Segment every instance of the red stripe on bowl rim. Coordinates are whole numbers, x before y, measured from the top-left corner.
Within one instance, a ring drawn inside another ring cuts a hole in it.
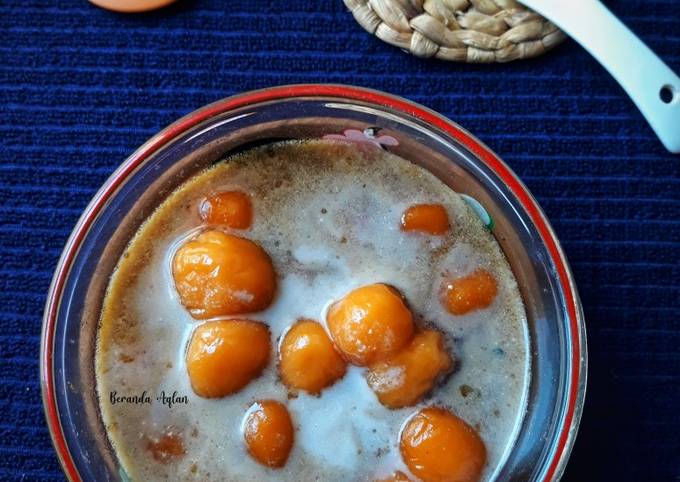
[[[41,391],[49,431],[62,468],[70,481],[82,481],[68,449],[59,418],[54,385],[53,360],[54,330],[61,296],[73,261],[87,232],[108,200],[130,174],[154,153],[183,133],[210,118],[235,109],[267,101],[289,99],[297,97],[332,97],[348,100],[369,102],[402,112],[434,126],[454,138],[484,162],[494,171],[521,203],[539,232],[556,267],[569,318],[571,346],[571,373],[567,404],[557,444],[543,481],[550,481],[563,470],[563,461],[571,449],[570,434],[577,423],[576,412],[580,408],[578,397],[579,387],[583,385],[581,369],[582,358],[585,354],[582,337],[583,326],[578,300],[568,265],[554,233],[534,198],[504,162],[479,140],[456,124],[431,110],[407,100],[377,91],[359,87],[329,84],[298,84],[257,90],[220,100],[183,117],[153,137],[132,154],[109,178],[94,197],[80,218],[68,240],[60,258],[49,290],[44,314],[41,339]]]

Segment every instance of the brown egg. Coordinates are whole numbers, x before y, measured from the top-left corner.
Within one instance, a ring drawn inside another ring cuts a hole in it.
[[[90,0],[91,3],[105,9],[117,12],[132,13],[148,11],[160,8],[168,5],[174,2],[176,0]]]
[[[416,404],[420,401],[421,397],[431,390],[437,378],[448,371],[454,363],[445,348],[443,336],[435,330],[425,330],[415,335],[410,344],[396,355],[387,360],[376,363],[370,366],[366,376],[370,387],[376,394],[383,405],[390,408],[399,408]]]
[[[246,415],[243,425],[243,433],[248,452],[260,463],[268,467],[277,468],[284,466],[292,448],[294,439],[294,430],[288,410],[282,403],[271,400],[262,400],[254,403]]]

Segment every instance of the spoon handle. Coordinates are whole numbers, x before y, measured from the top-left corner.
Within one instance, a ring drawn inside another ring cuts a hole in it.
[[[601,63],[618,82],[637,106],[661,141],[670,152],[680,153],[680,78],[648,47],[637,37],[598,0],[572,0],[568,2],[561,0],[520,0],[526,5],[552,21],[581,45],[597,60]]]

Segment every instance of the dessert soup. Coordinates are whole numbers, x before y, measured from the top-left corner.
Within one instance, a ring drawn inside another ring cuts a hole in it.
[[[236,154],[191,177],[159,205],[130,241],[109,281],[98,330],[96,358],[97,389],[101,413],[112,446],[129,480],[268,481],[492,480],[513,443],[525,409],[530,369],[528,330],[524,306],[513,274],[493,234],[463,198],[428,171],[373,144],[325,140],[279,142]]]

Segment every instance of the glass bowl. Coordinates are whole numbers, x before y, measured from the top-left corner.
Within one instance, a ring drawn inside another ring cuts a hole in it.
[[[388,138],[391,151],[426,168],[459,193],[466,195],[492,230],[514,271],[526,306],[531,340],[531,380],[524,416],[512,449],[496,474],[496,481],[558,481],[564,469],[578,429],[586,387],[586,344],[584,320],[574,281],[558,240],[538,204],[515,174],[487,147],[455,123],[417,104],[381,92],[340,85],[293,85],[255,91],[218,101],[180,119],[145,143],[117,169],[91,201],[71,234],[57,267],[47,299],[42,334],[41,359],[42,394],[48,426],[64,472],[71,481],[126,480],[108,440],[98,409],[94,369],[95,339],[101,303],[109,276],[128,241],[158,203],[190,176],[231,153],[276,140],[343,136],[377,144]]]

